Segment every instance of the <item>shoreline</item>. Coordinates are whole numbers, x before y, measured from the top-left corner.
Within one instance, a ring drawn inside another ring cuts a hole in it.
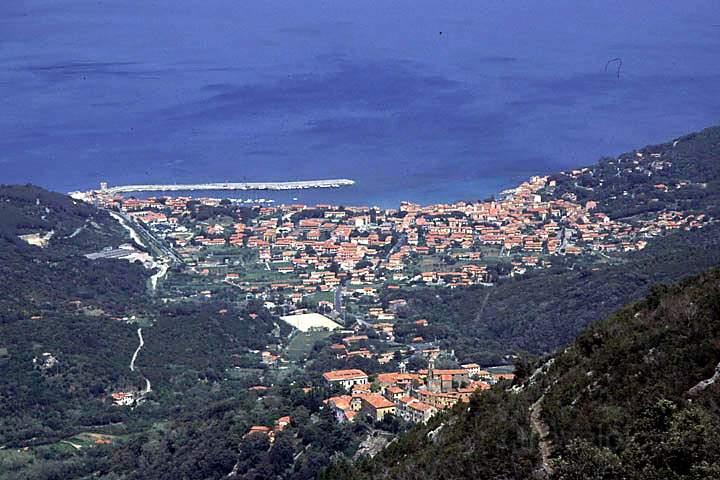
[[[196,198],[229,199],[239,200],[247,204],[263,204],[286,205],[301,203],[310,205],[325,204],[348,206],[365,206],[392,209],[398,208],[402,202],[418,203],[422,205],[439,204],[448,204],[460,201],[475,201],[497,196],[504,190],[515,187],[531,176],[545,172],[530,171],[520,174],[487,176],[479,179],[467,179],[458,181],[437,179],[433,181],[420,184],[404,185],[357,181],[352,185],[335,188],[311,188],[292,190],[247,190],[243,191],[223,190],[186,190],[176,189],[164,192],[149,191],[133,192],[120,195],[137,198],[190,196]],[[103,192],[96,189],[84,188],[70,194],[73,198],[81,200],[87,196]]]

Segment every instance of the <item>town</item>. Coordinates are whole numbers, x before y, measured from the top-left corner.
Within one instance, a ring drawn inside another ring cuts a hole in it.
[[[249,205],[234,199],[171,197],[126,198],[106,188],[84,193],[81,198],[111,212],[132,234],[137,248],[148,250],[155,262],[142,258],[148,268],[159,268],[151,283],[154,290],[160,282],[163,301],[212,298],[217,295],[232,295],[243,301],[256,300],[292,328],[292,334],[256,353],[258,362],[267,368],[281,369],[322,357],[336,367],[325,370],[320,381],[329,394],[324,402],[340,422],[353,421],[359,415],[380,423],[388,414],[412,423],[425,422],[439,411],[469,400],[472,393],[512,377],[511,369],[458,362],[452,348],[427,335],[429,321],[409,314],[401,294],[388,299],[386,293],[421,287],[431,288],[490,287],[499,280],[550,267],[558,259],[571,257],[581,261],[605,261],[611,254],[643,250],[652,238],[672,231],[698,229],[715,220],[702,213],[662,210],[623,222],[599,211],[597,200],[579,201],[574,194],[556,194],[557,178],[535,176],[515,188],[504,191],[497,199],[423,206],[405,201],[396,209],[330,205]],[[637,154],[637,159],[624,159],[625,169],[663,168],[663,162]],[[562,180],[574,182],[592,173],[588,168],[562,173]],[[271,435],[278,427],[256,425],[250,432]],[[658,184],[652,187],[658,193],[687,186]],[[360,360],[373,365],[371,375],[356,367]],[[124,246],[122,252],[132,252],[134,247]],[[96,256],[115,255],[109,250]]]

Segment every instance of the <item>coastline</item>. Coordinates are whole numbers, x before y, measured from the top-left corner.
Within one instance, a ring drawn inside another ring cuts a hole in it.
[[[356,180],[354,184],[337,188],[310,188],[291,190],[197,190],[147,191],[131,192],[124,196],[139,198],[160,197],[158,196],[179,197],[187,196],[208,198],[229,199],[249,204],[273,204],[277,205],[302,203],[310,205],[325,204],[348,206],[375,206],[381,208],[398,208],[402,202],[410,202],[425,205],[451,203],[458,201],[473,201],[496,197],[505,189],[515,187],[531,176],[542,172],[532,170],[527,172],[504,175],[486,176],[480,179],[468,179],[462,180],[437,178],[432,181],[410,184],[389,179]],[[93,191],[91,187],[76,190],[82,192]]]

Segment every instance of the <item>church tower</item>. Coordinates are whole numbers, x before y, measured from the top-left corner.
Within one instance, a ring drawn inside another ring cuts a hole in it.
[[[431,357],[428,362],[427,387],[429,391],[436,392],[441,392],[441,383],[440,379],[436,379],[434,373],[434,358]]]

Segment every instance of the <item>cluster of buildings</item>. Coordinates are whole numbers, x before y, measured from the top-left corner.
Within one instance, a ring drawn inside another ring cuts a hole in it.
[[[428,369],[412,373],[406,372],[402,363],[400,372],[378,373],[372,382],[366,373],[358,369],[328,371],[323,374],[324,380],[329,387],[337,386],[346,393],[325,399],[326,406],[332,410],[339,422],[354,422],[358,416],[381,422],[387,415],[395,415],[411,423],[426,422],[439,411],[450,408],[459,402],[467,402],[475,391],[487,389],[501,379],[511,379],[513,374],[492,374],[475,364],[468,364],[456,369],[435,369],[432,359]]]
[[[84,199],[123,214],[176,252],[190,274],[206,278],[205,284],[229,286],[259,300],[302,333],[321,328],[333,330],[349,325],[339,319],[344,301],[354,302],[356,325],[341,342],[329,347],[337,359],[365,358],[388,364],[398,351],[367,346],[367,335],[398,346],[398,315],[405,306],[404,299],[381,302],[380,289],[398,289],[409,284],[452,288],[491,283],[500,275],[521,275],[532,269],[549,267],[557,256],[603,255],[644,249],[650,239],[671,231],[699,229],[714,220],[705,214],[672,210],[651,211],[628,222],[614,219],[602,211],[597,200],[579,200],[593,195],[580,195],[561,187],[569,185],[592,193],[588,177],[601,186],[603,181],[591,167],[564,173],[554,177],[535,176],[491,200],[421,206],[405,201],[396,209],[323,205],[241,205],[229,200],[184,197],[126,198],[102,189]],[[359,370],[328,372],[327,382],[342,385],[348,394],[327,400],[339,417],[350,420],[361,411],[377,419],[389,413],[414,421],[424,421],[435,412],[468,398],[471,392],[497,380],[481,372],[470,373],[464,368],[456,372],[431,369],[427,372],[397,373],[398,382],[383,373],[371,382]],[[608,163],[610,169],[651,176],[672,166],[657,154],[640,154]],[[434,358],[440,350],[423,335],[427,320],[412,320],[412,338],[407,338],[408,325],[403,325],[403,352]],[[659,195],[689,186],[685,183],[657,182],[648,188]],[[282,362],[281,352],[266,351],[261,363],[272,366]],[[124,256],[130,249],[114,249],[93,256]],[[333,312],[331,321],[317,314]],[[210,289],[198,293],[210,297]]]
[[[341,393],[327,397],[324,402],[340,422],[353,422],[362,417],[379,422],[391,415],[413,423],[424,423],[439,412],[469,400],[474,392],[487,389],[500,380],[512,378],[512,374],[491,373],[472,363],[451,369],[434,368],[441,349],[425,338],[426,319],[408,320],[401,328],[414,333],[400,343],[398,313],[407,305],[403,298],[380,302],[379,289],[418,285],[452,288],[491,283],[500,275],[521,275],[532,269],[550,267],[554,257],[590,255],[643,250],[651,238],[673,231],[698,229],[715,220],[704,214],[671,210],[649,212],[630,221],[614,219],[602,212],[598,202],[570,192],[559,194],[558,182],[566,181],[591,192],[582,180],[595,175],[594,169],[586,168],[563,173],[554,178],[535,176],[493,200],[426,205],[404,202],[396,209],[323,205],[240,205],[227,200],[188,197],[128,198],[100,190],[84,199],[121,213],[160,239],[182,258],[187,271],[266,301],[267,308],[282,313],[281,319],[303,334],[319,329],[342,331],[347,336],[328,346],[335,359],[374,359],[381,365],[418,355],[430,361],[427,370],[406,371],[403,360],[398,371],[368,375],[360,369],[331,370],[323,373],[323,383]],[[607,163],[618,172],[651,176],[672,166],[658,154],[639,154]],[[340,301],[349,296],[364,312],[352,328],[339,324]],[[246,435],[266,435],[271,442],[292,420],[286,416],[269,425],[253,425]],[[87,258],[128,258],[151,261],[129,245],[92,254]],[[260,351],[261,364],[273,367],[286,362],[280,351]],[[652,184],[650,189],[659,195],[688,187],[686,182]],[[328,294],[314,308],[319,312],[336,311],[332,320],[307,309],[306,299],[322,293]],[[133,405],[138,399],[138,392],[115,392],[111,398],[119,405]],[[229,252],[252,252],[251,262],[229,263],[221,258]],[[53,367],[52,359],[34,359],[41,370]],[[43,237],[36,235],[23,239],[29,242],[42,242]],[[510,266],[501,273],[494,268],[499,262]],[[370,345],[370,336],[389,347]],[[279,292],[287,304],[274,305]],[[199,293],[210,297],[209,289]]]
[[[552,194],[556,180],[537,176],[503,193],[500,200],[422,206],[404,201],[398,209],[297,205],[253,206],[253,215],[220,221],[216,218],[199,218],[200,209],[229,205],[218,199],[178,197],[136,199],[96,192],[92,199],[106,207],[123,211],[127,216],[144,225],[171,245],[198,275],[214,276],[254,294],[280,291],[291,294],[291,299],[298,304],[306,296],[331,291],[342,283],[355,295],[373,295],[380,284],[395,286],[414,283],[454,287],[492,282],[495,274],[488,266],[487,257],[507,260],[511,266],[509,275],[524,274],[528,269],[547,267],[555,255],[578,255],[596,252],[625,252],[644,248],[648,238],[676,228],[700,228],[708,219],[704,215],[686,215],[681,212],[660,212],[656,217],[634,224],[614,220],[598,210],[596,201],[579,202],[571,193],[558,198]],[[255,252],[257,267],[271,273],[256,281],[246,280],[243,269],[213,261],[198,261],[198,253],[218,249],[246,248]],[[392,320],[392,313],[376,312],[378,320]],[[588,173],[586,168],[568,173],[572,179]]]
[[[291,424],[291,416],[284,416],[277,419],[272,426],[258,425],[251,426],[247,433],[243,436],[246,438],[252,435],[262,435],[267,437],[271,443],[273,443],[277,434],[282,431]]]

